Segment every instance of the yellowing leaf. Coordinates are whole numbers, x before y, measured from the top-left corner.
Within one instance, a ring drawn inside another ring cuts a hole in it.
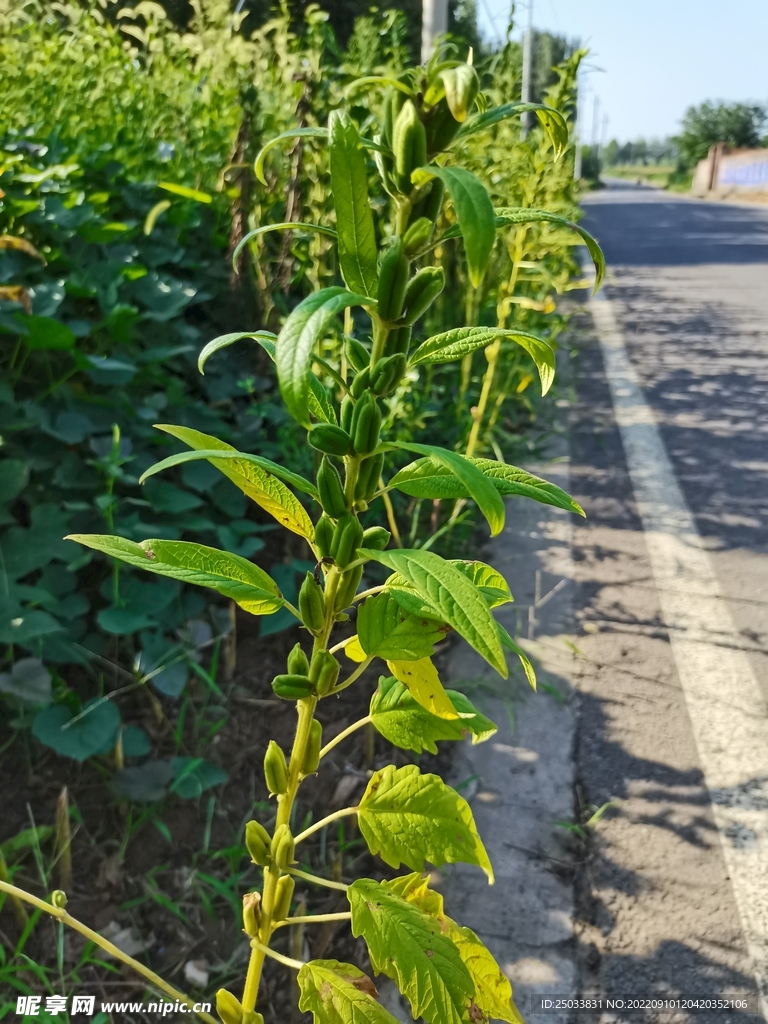
[[[416,701],[429,712],[442,719],[456,719],[460,718],[441,683],[436,669],[429,657],[416,661],[387,661],[388,668],[395,677],[406,685]]]
[[[378,994],[372,980],[355,966],[334,960],[314,960],[303,965],[297,976],[300,992],[299,1009],[313,1014],[315,1024],[397,1024],[397,1020],[375,999]]]
[[[358,819],[360,830],[373,854],[378,854],[388,865],[397,868],[404,862],[414,870],[422,870],[426,859],[439,868],[444,863],[463,862],[479,866],[493,883],[493,871],[486,851],[478,834],[470,807],[464,799],[435,774],[422,774],[416,765],[407,765],[399,769],[390,765],[372,775],[358,808]]]
[[[23,252],[28,255],[39,260],[46,265],[46,260],[30,242],[23,238],[7,235],[0,235],[0,249],[9,249]]]
[[[233,600],[246,611],[256,615],[271,615],[283,606],[283,601],[276,584],[266,572],[243,557],[191,542],[150,539],[137,543],[123,538],[106,535],[70,535],[65,539],[72,540],[139,568],[188,583],[212,589]]]
[[[474,993],[474,983],[454,944],[442,934],[439,923],[432,917],[372,879],[358,879],[346,890],[352,913],[352,933],[365,939],[373,968],[393,979],[410,1004],[414,1018],[422,1017],[430,1024],[464,1024]]]
[[[289,530],[312,541],[314,537],[314,528],[306,510],[297,497],[274,475],[257,463],[233,457],[225,459],[207,459],[243,492]],[[157,428],[176,437],[191,448],[198,450],[236,452],[234,447],[207,434],[185,427],[161,424]]]
[[[149,236],[154,228],[156,222],[159,216],[171,206],[171,201],[167,200],[161,200],[152,207],[145,219],[143,230],[144,236]]]
[[[359,636],[355,635],[345,644],[344,649],[345,655],[351,660],[357,663],[365,661],[367,656],[360,644]]]
[[[209,204],[213,201],[210,194],[175,183],[165,182],[158,182],[158,187],[172,193],[202,203]],[[130,31],[127,27],[123,31]]]
[[[429,877],[416,872],[411,874],[383,882],[384,887],[437,920],[443,933],[455,944],[463,961],[471,976],[475,986],[474,1004],[486,1018],[502,1020],[512,1024],[523,1024],[523,1019],[512,1000],[512,986],[489,951],[471,929],[460,926],[444,913],[443,898],[441,894],[429,888]],[[470,1020],[481,1019],[470,1014]]]
[[[524,1020],[514,1003],[511,983],[499,966],[490,952],[472,930],[467,927],[461,927],[450,918],[442,917],[440,923],[442,929],[455,945],[475,984],[474,1003],[487,1018],[502,1020],[511,1024],[524,1024]]]
[[[420,753],[425,749],[433,754],[437,753],[436,741],[441,740],[459,741],[469,734],[474,744],[488,740],[497,730],[496,725],[478,711],[463,693],[452,690],[445,691],[457,713],[456,718],[451,720],[437,717],[417,702],[404,683],[392,677],[381,677],[376,691],[371,699],[370,708],[371,721],[378,732],[394,745]]]

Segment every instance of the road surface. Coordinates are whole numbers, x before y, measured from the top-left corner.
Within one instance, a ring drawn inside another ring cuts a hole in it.
[[[571,489],[589,516],[573,530],[575,613],[580,633],[569,681],[576,687],[576,802],[598,807],[611,799],[619,805],[598,824],[596,845],[577,876],[576,954],[583,991],[643,995],[667,992],[701,997],[755,990],[755,972],[765,980],[768,963],[768,731],[764,708],[768,666],[768,209],[691,201],[645,188],[618,185],[588,196],[586,224],[604,247],[609,269],[606,298],[579,321],[571,434]]]

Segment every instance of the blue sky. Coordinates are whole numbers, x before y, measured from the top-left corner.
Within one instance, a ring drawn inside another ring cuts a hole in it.
[[[585,75],[586,99],[581,134],[589,142],[592,134],[593,98],[596,92],[600,101],[600,124],[604,113],[608,115],[607,138],[661,137],[675,133],[687,107],[709,99],[768,103],[768,0],[533,0],[534,27],[580,40],[591,48],[588,64],[604,70]],[[480,26],[485,37],[504,32],[510,8],[509,0],[477,0]],[[527,0],[517,2],[518,27],[527,24]],[[512,36],[519,37],[519,27]]]

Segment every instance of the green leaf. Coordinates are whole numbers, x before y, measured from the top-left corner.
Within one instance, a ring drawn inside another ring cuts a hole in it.
[[[434,613],[434,618],[449,624],[506,679],[508,672],[495,623],[483,597],[465,575],[433,552],[415,549],[384,551],[360,549],[363,556],[387,566],[400,575]]]
[[[347,895],[352,913],[352,932],[355,937],[363,936],[368,948],[373,968],[396,981],[398,987],[409,1001],[414,1018],[422,1017],[430,1024],[459,1024],[470,1019],[468,1015],[474,992],[474,985],[455,945],[442,934],[437,920],[389,890],[381,883],[368,879],[359,879],[348,888]]]
[[[527,679],[534,692],[537,688],[537,681],[534,667],[525,653],[522,649],[513,639],[507,631],[497,622],[496,624],[501,642],[506,648],[516,654],[520,661]]]
[[[463,486],[476,503],[489,524],[492,536],[498,535],[504,527],[505,515],[504,505],[496,489],[475,466],[472,462],[462,455],[453,451],[436,446],[404,442],[391,442],[394,447],[421,454],[435,460],[444,466],[461,481]]]
[[[416,765],[406,765],[399,769],[390,765],[372,775],[358,808],[359,828],[373,855],[377,854],[389,865],[398,869],[402,861],[415,870],[422,870],[427,860],[439,868],[442,864],[461,862],[476,865],[486,873],[490,884],[495,880],[488,855],[478,834],[469,805],[456,791],[447,786],[438,775],[421,773]]]
[[[459,717],[452,720],[436,717],[416,701],[405,684],[392,677],[381,677],[370,704],[371,722],[379,733],[391,743],[403,749],[410,749],[419,755],[424,749],[433,754],[437,753],[436,740],[458,741],[471,734],[473,744],[485,741],[497,731],[496,725],[478,711],[464,695],[455,690],[445,690]]]
[[[429,876],[425,877],[418,873],[408,875],[383,882],[383,887],[437,920],[443,933],[456,945],[462,960],[470,973],[475,987],[474,1006],[480,1013],[470,1012],[470,1020],[498,1019],[514,1024],[523,1024],[523,1020],[512,1001],[512,986],[490,953],[470,929],[461,927],[444,913],[443,898],[441,894],[428,888]]]
[[[7,502],[13,500],[29,483],[30,463],[24,460],[15,458],[6,458],[0,464],[0,502]]]
[[[278,146],[284,141],[297,138],[316,138],[327,139],[327,130],[323,128],[306,127],[295,129],[281,133],[270,140],[257,155],[254,165],[255,177],[266,187],[268,183],[264,175],[264,163],[267,153],[272,149]]]
[[[502,496],[516,495],[525,497],[584,516],[584,510],[561,488],[517,467],[487,459],[470,459],[472,463],[492,482]],[[423,458],[405,466],[389,481],[389,485],[413,497],[432,499],[454,499],[469,497],[469,493],[458,478],[443,465],[432,458]]]
[[[272,614],[282,606],[283,602],[276,584],[267,573],[242,557],[191,542],[150,539],[137,543],[119,537],[104,535],[70,535],[66,538],[137,567],[188,583],[209,588],[235,601],[240,607],[254,615]]]
[[[281,393],[291,416],[305,426],[309,426],[308,393],[310,389],[310,364],[315,345],[325,332],[333,318],[341,311],[351,306],[375,305],[375,300],[339,287],[328,287],[315,292],[302,301],[288,317],[279,335],[276,350],[276,364]]]
[[[260,341],[265,340],[275,343],[277,336],[270,331],[257,331],[253,332],[238,332],[222,335],[208,342],[201,351],[198,358],[198,371],[204,375],[203,367],[207,361],[214,353],[239,341],[246,338]]]
[[[417,660],[434,654],[434,644],[445,638],[445,626],[431,619],[410,615],[402,609],[393,596],[385,591],[367,599],[360,607],[357,616],[357,625],[360,645],[365,654],[386,659]]]
[[[304,964],[298,973],[297,979],[300,991],[299,1009],[313,1014],[314,1024],[397,1024],[396,1020],[376,999],[376,990],[370,978],[356,967],[334,960],[315,960]]]
[[[24,339],[26,344],[30,349],[53,350],[69,350],[76,344],[76,336],[68,326],[50,317],[25,315],[18,314],[17,318],[28,331]]]
[[[486,111],[467,120],[456,134],[455,141],[463,140],[479,131],[485,130],[513,116],[530,111],[534,111],[551,140],[556,161],[561,156],[568,144],[568,130],[566,120],[560,112],[543,104],[512,102]]]
[[[32,725],[32,733],[42,743],[60,754],[81,762],[93,755],[111,750],[116,744],[121,723],[119,710],[109,699],[95,698],[85,704],[81,713],[73,717],[72,710],[62,705],[55,705],[37,714]]]
[[[170,790],[185,799],[194,799],[200,796],[205,790],[222,784],[228,780],[228,774],[220,768],[201,758],[181,757],[174,757],[170,763],[175,778]]]
[[[327,422],[337,425],[338,421],[335,411],[325,388],[313,373],[309,375],[309,393],[308,397],[310,414],[322,422]],[[276,336],[266,337],[270,332],[260,332],[259,336],[253,335],[274,362],[276,361],[276,348],[275,344]],[[312,358],[317,360],[316,355]]]
[[[466,576],[477,588],[483,596],[491,609],[513,601],[512,595],[505,579],[498,571],[488,564],[475,560],[451,560],[450,563]]]
[[[377,250],[372,211],[369,201],[366,163],[357,129],[347,114],[334,110],[329,117],[329,148],[331,189],[337,221],[339,262],[345,282],[351,290],[370,296],[376,296],[378,278],[377,267]]]
[[[488,191],[475,175],[466,169],[441,167],[432,164],[424,171],[442,180],[452,199],[463,237],[470,279],[473,287],[479,287],[488,262],[495,239],[495,215]]]
[[[294,222],[290,221],[264,225],[250,231],[243,237],[234,250],[232,256],[232,262],[234,267],[241,251],[252,239],[266,233],[277,231],[301,231],[318,233],[336,240],[338,236],[336,231],[323,225],[305,222]]]
[[[62,631],[63,627],[58,621],[44,610],[24,610],[10,618],[0,617],[0,643],[9,644],[19,644],[27,647],[30,641],[41,636]]]
[[[11,670],[7,672],[0,673],[0,693],[5,693],[13,696],[23,703],[32,706],[47,706],[52,702],[51,674],[39,658],[22,658],[15,661]]]
[[[172,193],[201,203],[208,204],[212,203],[212,197],[210,194],[175,183],[167,182],[158,182],[158,187],[164,190]]]
[[[583,239],[593,261],[596,272],[594,290],[596,292],[603,280],[606,268],[604,255],[599,245],[593,236],[581,226],[561,216],[548,211],[525,208],[518,208],[509,207],[496,209],[496,228],[515,224],[533,222],[547,222],[556,224],[574,231]]]
[[[551,345],[546,341],[524,331],[491,327],[465,327],[455,329],[429,338],[418,347],[409,360],[410,365],[445,363],[460,359],[479,348],[483,348],[498,338],[510,340],[522,347],[534,360],[541,380],[542,394],[547,393],[554,379],[555,371],[555,356]]]
[[[310,493],[315,490],[310,482],[264,458],[239,452],[232,446],[214,437],[189,428],[159,423],[156,427],[175,437],[195,450],[198,458],[205,458],[242,491],[290,531],[304,537],[311,542],[314,536],[314,527],[304,507],[299,500],[278,477],[284,479]],[[186,459],[173,456],[154,466],[142,476],[141,481],[162,470],[183,461],[190,461],[190,453],[181,453]]]

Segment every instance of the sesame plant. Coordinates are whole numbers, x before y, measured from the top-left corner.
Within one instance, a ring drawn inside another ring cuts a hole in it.
[[[512,637],[494,620],[493,609],[513,599],[502,575],[482,561],[445,560],[426,544],[410,549],[390,546],[390,532],[381,526],[364,527],[360,517],[391,489],[429,498],[474,500],[495,535],[504,527],[504,495],[519,495],[575,512],[582,510],[562,489],[515,467],[425,444],[388,440],[380,431],[388,402],[405,377],[425,366],[459,360],[503,336],[533,357],[545,393],[554,377],[554,352],[548,342],[515,327],[460,326],[412,345],[413,327],[445,287],[444,270],[430,262],[436,248],[462,239],[471,283],[478,288],[490,259],[498,218],[484,184],[461,164],[464,140],[526,110],[534,110],[551,138],[554,159],[564,150],[568,135],[561,113],[543,106],[511,103],[487,110],[473,65],[448,58],[443,49],[425,65],[393,78],[361,78],[351,89],[385,89],[381,122],[360,132],[350,114],[336,109],[325,128],[301,128],[282,134],[263,149],[255,164],[260,179],[272,147],[295,137],[318,140],[327,155],[335,222],[312,226],[335,243],[344,284],[316,290],[292,309],[277,335],[261,330],[223,336],[207,344],[198,358],[201,371],[211,355],[246,337],[258,342],[273,359],[286,411],[305,428],[319,465],[313,481],[257,454],[246,453],[190,427],[158,426],[190,449],[165,459],[144,473],[144,479],[192,460],[207,460],[280,524],[306,541],[314,560],[293,606],[266,572],[240,555],[185,541],[77,534],[68,539],[141,569],[214,590],[253,615],[267,616],[286,608],[311,638],[311,651],[298,642],[271,684],[276,695],[296,706],[296,731],[290,753],[271,740],[264,754],[264,778],[277,807],[272,834],[257,819],[247,823],[245,838],[253,862],[264,870],[262,887],[244,895],[244,927],[251,957],[241,992],[217,991],[217,1010],[224,1024],[258,1024],[264,1020],[257,1009],[264,959],[271,956],[297,975],[300,1008],[321,1024],[396,1024],[377,999],[373,981],[356,966],[334,960],[300,962],[272,948],[284,928],[348,919],[353,936],[364,938],[373,971],[392,978],[417,1016],[432,1024],[520,1020],[509,981],[475,933],[446,916],[441,895],[430,888],[424,865],[473,864],[493,883],[493,869],[467,802],[437,775],[422,773],[416,764],[374,770],[359,804],[335,811],[295,835],[291,822],[298,789],[329,751],[356,729],[369,724],[401,749],[435,751],[437,740],[486,739],[496,728],[461,694],[444,688],[432,660],[435,645],[454,630],[505,678],[507,651],[519,657],[531,685],[536,685],[532,666]],[[308,836],[346,816],[354,817],[369,850],[392,869],[410,869],[390,880],[356,879],[346,883],[309,874],[297,867],[297,853]],[[359,681],[376,661],[386,663],[366,717],[325,742],[315,709]],[[350,908],[337,914],[290,914],[296,877],[345,892]],[[67,915],[62,891],[46,903],[2,882],[0,888],[33,902],[103,946],[106,941]],[[388,199],[382,239],[377,239],[369,196],[370,153]],[[320,357],[317,348],[345,312],[344,357],[337,368]],[[192,1002],[112,946],[109,950],[175,998]],[[387,458],[401,450],[418,457],[388,478]],[[445,206],[451,226],[436,238],[436,225]]]

